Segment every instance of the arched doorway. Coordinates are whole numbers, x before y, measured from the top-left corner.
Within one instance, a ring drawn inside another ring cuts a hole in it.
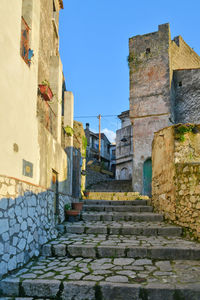
[[[144,162],[143,169],[143,191],[144,195],[146,195],[151,196],[152,192],[152,161],[150,157],[149,159],[148,159]]]
[[[127,180],[128,178],[128,172],[127,168],[123,168],[122,170],[121,168],[120,176],[120,180]]]

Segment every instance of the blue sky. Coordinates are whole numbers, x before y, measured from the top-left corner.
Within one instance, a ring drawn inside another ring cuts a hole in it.
[[[98,131],[98,120],[96,117],[88,118],[77,118],[81,116],[114,115],[113,117],[102,117],[102,129],[107,135],[110,139],[110,131],[115,131],[120,128],[120,122],[116,116],[125,110],[129,109],[129,75],[127,62],[128,50],[128,39],[135,35],[158,31],[158,24],[170,23],[171,33],[172,37],[179,35],[200,55],[200,20],[199,16],[200,6],[200,0],[175,0],[161,1],[153,0],[149,1],[121,0],[64,0],[64,9],[60,13],[60,53],[63,64],[67,90],[73,91],[75,100],[74,107],[74,115],[76,120],[82,122],[85,129],[85,123],[89,121],[91,130]]]

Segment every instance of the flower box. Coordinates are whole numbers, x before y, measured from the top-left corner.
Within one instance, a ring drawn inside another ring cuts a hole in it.
[[[53,95],[53,93],[48,85],[40,84],[39,85],[39,89],[42,96],[45,101],[50,101],[52,99]]]
[[[72,209],[81,211],[83,206],[83,202],[76,202],[72,203]]]

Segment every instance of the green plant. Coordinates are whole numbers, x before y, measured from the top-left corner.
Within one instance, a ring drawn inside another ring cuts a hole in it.
[[[175,139],[181,141],[179,142],[184,142],[185,140],[185,134],[190,132],[194,132],[195,125],[193,124],[178,124],[175,128]]]
[[[73,136],[74,132],[73,128],[71,128],[68,124],[64,129],[68,137],[69,136]]]
[[[45,80],[42,81],[42,85],[44,85],[50,87],[50,85],[49,81],[45,79]]]
[[[65,209],[66,210],[71,210],[71,204],[67,203],[67,205],[66,203],[64,207]]]
[[[127,58],[129,68],[133,67],[137,68],[142,62],[139,58],[139,57],[136,53],[132,52],[131,52]]]

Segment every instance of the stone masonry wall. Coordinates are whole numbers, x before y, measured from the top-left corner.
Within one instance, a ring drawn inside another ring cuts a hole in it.
[[[173,127],[169,127],[164,129],[157,132],[154,137],[152,151],[152,200],[153,204],[157,211],[164,211],[165,218],[175,221],[175,193],[174,188],[173,179],[175,175],[174,162],[174,155],[173,132]]]
[[[154,132],[169,125],[170,105],[170,97],[169,64],[169,44],[171,39],[170,34],[169,24],[159,25],[159,30],[156,32],[134,37],[129,40],[129,56],[130,78],[130,116],[133,127],[133,174],[132,178],[134,191],[143,192],[143,165],[146,159],[151,158],[151,148]]]
[[[200,240],[200,132],[200,126],[195,126],[194,132],[187,132],[183,135],[177,134],[176,126],[184,126],[182,125],[175,125],[161,130],[155,134],[152,152],[152,203],[156,211],[164,214],[165,218],[178,225],[185,227],[192,235],[194,237]]]
[[[55,196],[54,192],[50,190],[46,190],[41,187],[20,181],[16,179],[3,176],[0,176],[0,277],[8,272],[20,267],[26,263],[34,256],[38,256],[40,251],[41,246],[49,240],[57,237],[57,231],[55,227],[54,202]],[[60,221],[64,221],[64,204],[72,201],[69,195],[59,194],[59,201]]]
[[[86,177],[86,189],[87,187],[100,182],[105,181],[109,179],[109,176],[105,174],[101,174],[101,173],[91,169],[87,167],[86,174],[87,174]]]
[[[174,71],[174,75],[175,99],[175,105],[174,109],[175,113],[175,123],[188,123],[186,122],[195,123],[200,123],[200,113],[199,115],[200,107],[200,67],[199,69],[181,70]]]
[[[200,162],[198,163],[189,163],[177,164],[175,165],[176,175],[175,183],[176,189],[176,224],[180,225],[188,229],[194,234],[194,236],[200,240]]]
[[[170,42],[170,50],[171,66],[170,66],[172,70],[183,69],[189,69],[196,68],[200,67],[200,58],[198,54],[185,42],[181,36],[177,36],[179,37],[174,38],[174,40]]]

